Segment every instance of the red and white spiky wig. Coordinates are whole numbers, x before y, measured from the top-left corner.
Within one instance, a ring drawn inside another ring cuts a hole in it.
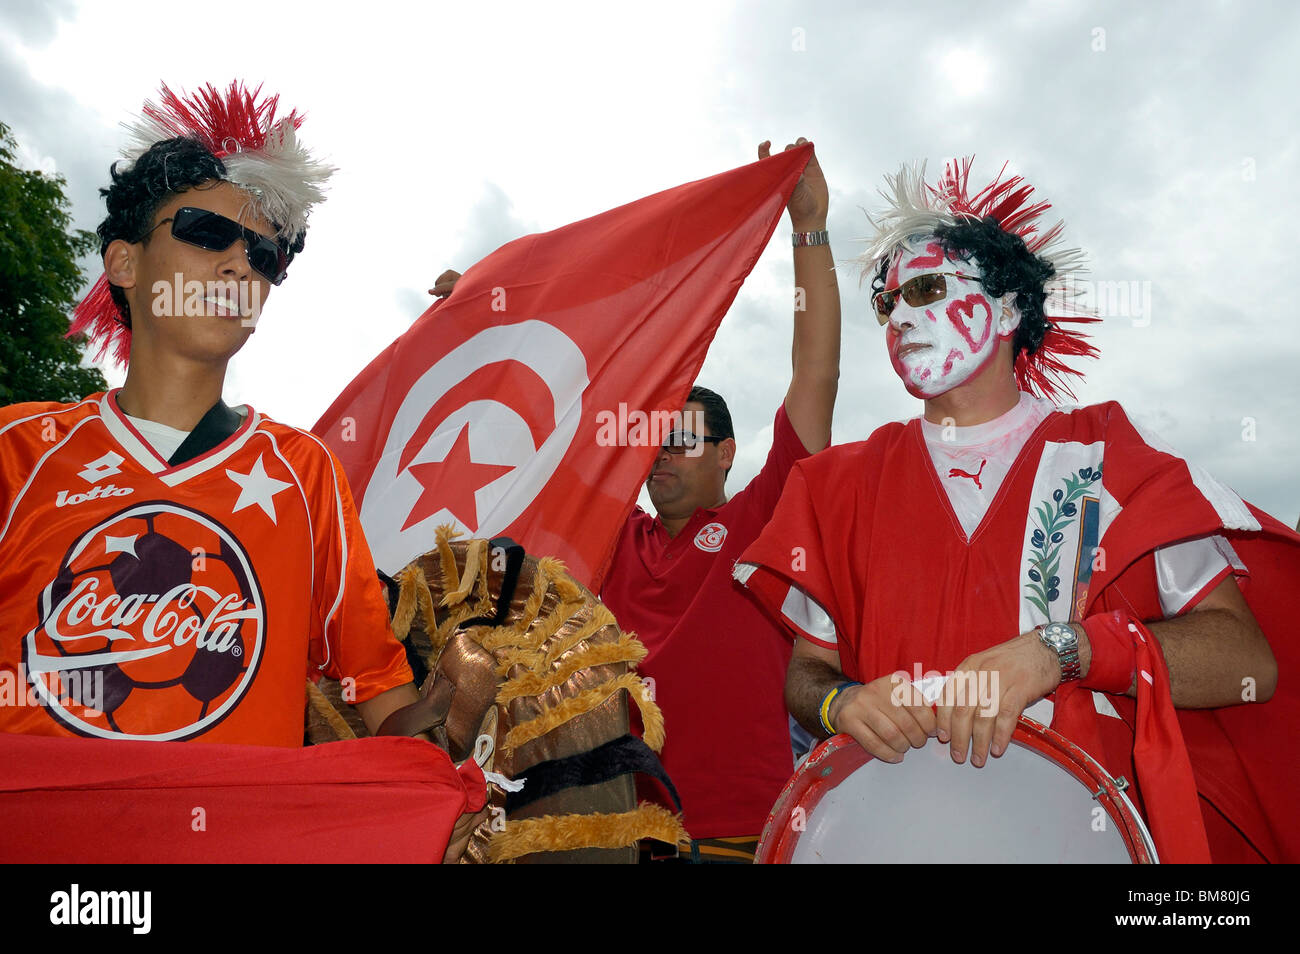
[[[1040,232],[1039,219],[1050,207],[1049,202],[1029,202],[1034,188],[1017,175],[1004,179],[1005,167],[990,183],[972,195],[968,180],[974,157],[948,162],[939,181],[932,185],[925,182],[925,165],[904,165],[896,175],[886,175],[886,187],[879,192],[889,205],[876,216],[867,215],[876,232],[859,261],[865,279],[875,273],[882,261],[910,239],[935,234],[937,228],[992,219],[1003,232],[1020,237],[1028,250],[1051,265],[1055,273],[1042,287],[1046,296],[1042,309],[1047,328],[1037,348],[1020,347],[1014,360],[1019,389],[1054,400],[1063,392],[1074,398],[1064,376],[1083,377],[1083,373],[1064,363],[1067,357],[1097,357],[1098,351],[1081,331],[1063,325],[1084,324],[1101,320],[1078,306],[1078,276],[1084,271],[1085,255],[1079,248],[1060,248],[1061,221]]]
[[[209,84],[191,94],[178,95],[164,84],[158,102],[146,101],[139,120],[123,124],[129,134],[123,162],[115,167],[128,169],[156,143],[180,137],[196,139],[225,166],[224,179],[250,195],[250,209],[277,228],[276,236],[287,248],[297,243],[305,232],[310,209],[325,198],[323,188],[335,169],[314,158],[297,139],[296,132],[304,118],[295,111],[277,120],[278,94],[259,99],[261,86],[249,91],[243,83],[234,80],[224,92]],[[75,310],[68,336],[86,333],[98,346],[97,360],[110,350],[115,361],[124,364],[129,354],[131,333],[112,297],[106,277],[102,275]]]

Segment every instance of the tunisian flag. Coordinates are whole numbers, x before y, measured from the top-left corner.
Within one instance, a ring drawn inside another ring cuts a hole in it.
[[[666,431],[643,424],[680,410],[719,323],[770,237],[814,147],[810,144],[740,168],[660,193],[547,233],[527,236],[505,245],[466,271],[447,300],[435,304],[361,372],[313,427],[339,456],[349,478],[377,567],[391,574],[434,546],[436,527],[451,522],[473,537],[511,536],[532,553],[559,556],[574,576],[598,592],[613,545]]]

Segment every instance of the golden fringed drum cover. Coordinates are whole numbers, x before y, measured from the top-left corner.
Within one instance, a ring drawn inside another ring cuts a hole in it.
[[[675,844],[688,838],[676,816],[655,805],[637,806],[631,764],[662,776],[662,769],[644,746],[659,752],[665,739],[662,715],[634,668],[646,651],[635,638],[620,631],[611,613],[592,593],[568,575],[558,559],[529,557],[508,541],[454,540],[450,527],[438,531],[437,548],[412,562],[395,577],[400,587],[393,611],[393,629],[437,680],[449,679],[456,686],[445,727],[450,755],[458,762],[486,749],[486,735],[493,744],[483,769],[525,783],[515,796],[491,784],[489,817],[472,836],[464,861],[635,862],[638,839],[653,838]],[[313,744],[368,734],[357,713],[342,702],[339,683],[324,680],[309,688],[308,739]],[[629,737],[629,700],[640,709],[645,744]]]

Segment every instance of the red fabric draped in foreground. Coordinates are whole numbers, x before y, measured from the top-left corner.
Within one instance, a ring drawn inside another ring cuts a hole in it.
[[[471,759],[458,770],[443,751],[425,742],[406,738],[379,738],[338,742],[295,750],[270,747],[66,739],[0,734],[0,816],[5,820],[0,840],[0,863],[289,863],[440,862],[456,819],[463,812],[481,810],[485,797],[483,776]]]
[[[810,144],[743,167],[654,195],[557,230],[512,241],[469,269],[446,301],[433,306],[354,380],[313,428],[337,454],[347,472],[376,565],[391,574],[433,547],[436,526],[453,522],[476,538],[509,535],[532,552],[560,557],[575,577],[597,592],[617,538],[667,429],[644,426],[648,415],[680,410],[719,323],[769,239],[813,149]]]

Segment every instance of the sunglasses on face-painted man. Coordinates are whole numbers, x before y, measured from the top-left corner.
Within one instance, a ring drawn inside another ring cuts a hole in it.
[[[163,225],[170,222],[173,237],[188,244],[210,251],[224,251],[240,239],[244,239],[248,263],[257,273],[276,286],[285,278],[291,256],[275,241],[216,212],[192,207],[182,207],[172,216],[162,219],[137,241],[141,241]]]
[[[888,323],[900,297],[907,304],[912,307],[920,307],[944,299],[948,294],[945,276],[957,277],[970,281],[980,281],[980,277],[957,272],[950,273],[929,273],[916,276],[904,282],[897,288],[876,293],[872,299],[878,320],[882,326]]]

